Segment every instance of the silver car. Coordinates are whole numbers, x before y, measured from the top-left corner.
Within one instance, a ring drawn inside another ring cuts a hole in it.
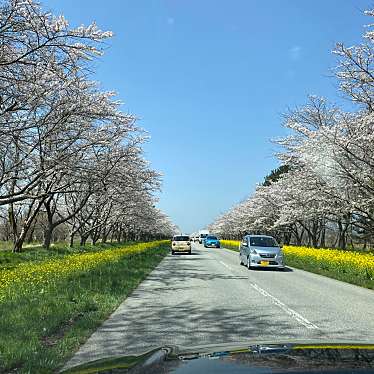
[[[240,251],[239,256],[241,265],[246,265],[248,269],[265,267],[270,268],[276,268],[282,270],[285,268],[284,259],[282,248],[273,237],[264,235],[245,235],[241,241],[240,246]]]

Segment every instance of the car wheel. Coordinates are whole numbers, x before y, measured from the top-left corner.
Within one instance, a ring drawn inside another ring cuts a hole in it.
[[[187,253],[190,255],[191,255],[192,251],[191,250]]]
[[[247,266],[248,270],[251,270],[250,262],[250,258],[248,255],[247,260]]]
[[[173,255],[175,255],[175,251],[172,250],[171,253]]]

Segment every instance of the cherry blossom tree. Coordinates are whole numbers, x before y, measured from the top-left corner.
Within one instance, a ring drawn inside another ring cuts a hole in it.
[[[0,5],[0,82],[2,89],[0,96],[0,205],[6,208],[14,244],[14,251],[20,251],[30,229],[39,217],[43,215],[44,246],[49,248],[54,230],[61,225],[71,224],[72,237],[79,231],[83,243],[90,236],[95,243],[99,239],[105,239],[118,223],[118,219],[123,209],[139,223],[137,229],[145,223],[135,215],[135,206],[143,209],[146,205],[152,212],[154,201],[152,194],[160,185],[159,174],[151,169],[142,157],[142,145],[146,134],[135,125],[135,117],[121,112],[121,102],[115,99],[115,92],[102,92],[97,83],[91,80],[94,70],[91,60],[102,55],[102,43],[113,35],[108,31],[102,31],[94,24],[72,28],[64,17],[44,12],[40,4],[31,0],[7,0]],[[165,217],[155,213],[145,218],[148,223],[150,219],[165,221]]]
[[[334,51],[339,61],[335,72],[342,92],[354,103],[358,104],[356,111],[346,112],[334,105],[329,104],[327,99],[311,96],[306,104],[285,114],[283,124],[291,134],[277,141],[282,150],[276,154],[286,171],[277,179],[267,179],[264,184],[256,189],[255,193],[220,217],[211,225],[212,229],[225,236],[239,236],[244,232],[256,232],[282,234],[285,241],[316,246],[326,246],[326,232],[330,231],[337,238],[329,243],[346,249],[348,236],[367,242],[373,241],[374,235],[374,100],[374,76],[373,53],[374,34],[370,24],[363,35],[363,43],[349,47],[339,42]],[[364,12],[370,17],[374,17],[374,10]]]

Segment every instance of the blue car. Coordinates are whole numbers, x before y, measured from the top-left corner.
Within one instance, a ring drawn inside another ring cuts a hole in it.
[[[208,235],[204,240],[204,247],[207,248],[209,247],[220,248],[220,242],[217,237],[212,235]]]

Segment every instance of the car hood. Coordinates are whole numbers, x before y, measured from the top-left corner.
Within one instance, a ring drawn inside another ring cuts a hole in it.
[[[348,369],[350,373],[373,373],[374,367],[374,344],[358,344],[353,342],[327,343],[311,342],[305,343],[293,343],[233,344],[212,345],[189,348],[174,346],[163,346],[139,355],[112,357],[95,361],[65,370],[61,373],[145,373],[149,374],[156,373],[192,374],[197,373],[211,374],[224,373],[287,373],[291,372],[306,373],[318,369],[318,373],[341,373]]]
[[[265,247],[255,246],[251,246],[251,249],[255,249],[257,251],[255,252],[266,253],[277,253],[277,255],[280,251],[280,247]]]

